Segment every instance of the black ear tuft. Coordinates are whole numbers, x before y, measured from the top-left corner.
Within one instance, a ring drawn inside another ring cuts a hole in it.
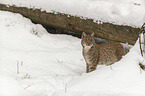
[[[93,36],[94,36],[94,32],[90,35]]]
[[[82,34],[82,37],[86,37],[86,33],[84,31]]]

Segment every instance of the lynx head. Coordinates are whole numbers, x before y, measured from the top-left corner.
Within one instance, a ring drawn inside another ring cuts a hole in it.
[[[94,31],[91,35],[87,35],[84,31],[82,34],[81,41],[81,43],[83,47],[87,47],[91,48],[95,43],[94,36]]]

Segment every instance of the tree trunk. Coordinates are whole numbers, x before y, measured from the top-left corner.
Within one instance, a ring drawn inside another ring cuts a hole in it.
[[[85,32],[91,34],[93,31],[95,34],[95,36],[101,38],[110,40],[115,41],[126,43],[126,42],[130,44],[134,44],[138,37],[139,33],[139,28],[135,28],[128,26],[124,26],[116,25],[109,23],[98,24],[93,22],[93,20],[89,19],[86,20],[82,19],[78,18],[80,17],[69,16],[66,14],[57,13],[59,14],[49,13],[45,12],[47,11],[42,11],[38,9],[29,9],[25,7],[7,6],[3,4],[0,4],[0,10],[13,12],[15,13],[19,13],[25,17],[26,17],[32,20],[32,22],[42,24],[49,32],[51,28],[52,29],[59,30],[60,33],[77,34],[78,34],[80,38],[82,32]],[[73,31],[74,33],[72,33]],[[62,30],[64,31],[61,31]]]

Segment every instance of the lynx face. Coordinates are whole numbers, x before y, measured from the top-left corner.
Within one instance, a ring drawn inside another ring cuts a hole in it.
[[[95,43],[94,37],[94,33],[90,34],[92,35],[87,35],[87,34],[83,32],[82,34],[82,38],[80,39],[82,39],[81,43],[83,47],[87,48],[91,48]]]

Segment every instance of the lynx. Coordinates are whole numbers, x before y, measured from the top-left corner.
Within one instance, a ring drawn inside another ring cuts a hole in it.
[[[95,43],[94,34],[93,32],[91,35],[87,35],[87,34],[83,32],[82,35],[81,39],[81,43],[83,47],[83,55],[86,62],[87,67],[86,70],[87,73],[96,70],[98,64],[99,65],[107,65],[107,66],[112,64],[118,61],[122,58],[123,55],[125,55],[125,51],[123,47],[120,43],[113,43],[97,44]]]

